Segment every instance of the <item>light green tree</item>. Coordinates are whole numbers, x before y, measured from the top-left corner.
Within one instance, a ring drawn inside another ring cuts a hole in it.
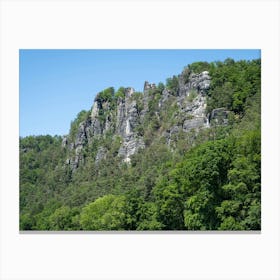
[[[82,209],[80,222],[84,230],[125,230],[125,221],[126,216],[124,211],[125,205],[125,196],[119,196],[109,194],[111,195],[106,195],[97,199],[93,202],[87,205]]]
[[[56,209],[52,215],[50,215],[49,220],[51,230],[72,230],[79,229],[77,223],[75,222],[75,218],[79,213],[78,209],[76,208],[72,208],[72,209],[68,206],[63,206],[57,209]]]

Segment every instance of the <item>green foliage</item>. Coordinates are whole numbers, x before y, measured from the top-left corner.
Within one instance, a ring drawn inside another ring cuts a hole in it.
[[[124,211],[125,205],[125,197],[123,196],[108,195],[99,198],[93,202],[87,205],[82,209],[81,216],[81,221],[82,229],[87,230],[120,230],[124,229],[125,221],[125,215]]]
[[[35,224],[33,228],[31,229],[46,230],[51,230],[51,225],[49,217],[53,214],[55,210],[61,206],[61,205],[58,201],[53,198],[46,203],[42,211],[37,214],[34,216],[35,220]]]
[[[83,122],[89,117],[90,113],[90,111],[82,110],[77,115],[74,121],[71,122],[70,132],[69,135],[71,140],[74,141],[74,139],[78,131],[79,125]]]
[[[164,84],[161,82],[159,82],[159,85],[158,83],[157,87],[158,90],[161,94],[162,92],[165,88]]]
[[[143,99],[143,93],[139,92],[135,92],[132,96],[132,99],[136,101],[136,107],[137,113],[139,116],[141,112],[144,108]]]
[[[178,77],[174,75],[172,78],[167,78],[166,81],[166,88],[171,91],[171,92],[173,95],[177,95],[178,94],[179,86],[179,82]]]
[[[224,229],[227,224],[234,219],[234,224],[230,225],[242,229],[258,230],[261,226],[260,221],[260,216],[261,180],[260,176],[261,172],[261,167],[260,140],[261,140],[259,131],[252,131],[245,134],[240,138],[236,140],[236,154],[232,163],[231,167],[228,171],[228,184],[224,185],[223,188],[224,194],[227,200],[223,201],[220,206],[216,208],[218,216],[222,222],[220,228],[220,229]]]
[[[212,67],[211,66],[208,62],[195,62],[187,66],[188,71],[186,70],[184,71],[188,73],[191,72],[196,73],[200,73],[204,71],[210,71],[208,70]]]
[[[111,114],[115,111],[117,103],[118,98],[123,98],[124,96],[125,90],[122,86],[118,91],[116,96],[115,91],[113,87],[110,87],[98,93],[95,99],[98,105],[99,110],[98,111],[98,115],[97,117],[100,122],[103,128],[107,119],[111,119],[113,114]]]
[[[235,62],[231,59],[227,59],[224,63],[217,62],[210,67],[211,85],[209,93],[208,105],[207,108],[209,112],[215,108],[224,107],[239,114],[243,114],[245,110],[247,99],[259,92],[260,92],[261,64],[261,59],[249,61],[242,61]]]
[[[100,103],[107,102],[111,102],[113,99],[115,91],[113,87],[110,87],[98,93],[98,95],[96,97],[96,101]],[[121,90],[122,93],[122,89],[118,89]]]
[[[212,90],[211,95],[212,93],[211,98],[208,99],[207,106],[207,111],[210,112],[214,109],[217,108],[226,108],[230,110],[232,105],[233,91],[234,93],[233,87],[231,82],[226,82],[221,86],[219,86],[215,87],[215,90]]]
[[[244,108],[245,106],[245,111],[244,111],[242,119],[239,119],[238,128],[239,129],[234,130],[234,133],[239,134],[240,134],[239,131],[246,131],[259,130],[260,132],[261,126],[261,95],[259,90],[256,94],[248,98],[247,98]]]
[[[20,229],[23,230],[32,230],[33,227],[35,223],[34,218],[28,213],[24,214],[20,214]]]
[[[148,102],[144,104],[143,93],[134,93],[128,102],[136,102],[136,111],[141,121],[133,129],[145,142],[145,148],[132,156],[130,164],[122,163],[118,156],[119,149],[123,142],[122,138],[115,134],[116,130],[114,126],[101,136],[92,138],[83,149],[84,162],[74,171],[65,163],[75,152],[62,147],[62,136],[31,136],[20,139],[20,230],[259,230],[261,226],[261,119],[260,60],[234,62],[231,58],[221,62],[210,63],[200,62],[189,65],[183,72],[183,78],[186,83],[191,73],[198,73],[208,70],[212,79],[207,104],[209,114],[213,109],[224,107],[229,111],[229,126],[215,126],[197,131],[184,132],[180,127],[186,119],[193,118],[185,112],[180,114],[176,96],[180,85],[177,76],[167,79],[166,87],[172,94],[164,104],[158,105],[165,87],[162,83],[148,92]],[[115,124],[117,113],[116,106],[119,99],[125,98],[125,90],[122,86],[115,94],[113,88],[106,89],[98,94],[97,99],[101,127],[108,120]],[[76,119],[72,122],[68,140],[74,143],[80,123],[89,121],[90,112],[84,110],[77,115]],[[196,98],[197,93],[193,91],[185,101],[184,105]],[[178,133],[169,133],[173,126],[179,126]],[[104,157],[96,161],[96,155],[104,152]],[[146,114],[142,115],[144,105],[148,107]]]
[[[168,230],[177,229],[179,230],[184,228],[183,216],[184,202],[184,197],[181,191],[179,186],[175,184],[171,185],[165,185],[164,183],[160,183],[154,188],[153,193],[155,198],[155,202],[157,206],[158,216],[159,221],[162,223],[164,229]]]
[[[208,142],[201,145],[187,153],[184,161],[181,163],[166,176],[154,187],[153,192],[154,198],[158,213],[158,221],[162,224],[164,229],[211,230],[217,229],[224,230],[260,229],[260,136],[259,132],[253,131],[251,132],[245,132],[241,138],[229,137],[218,141]]]
[[[191,90],[187,98],[188,103],[189,102],[193,102],[193,101],[198,95],[197,91],[193,90]]]
[[[175,116],[178,111],[178,105],[176,101],[175,97],[170,97],[168,101],[163,104],[162,108],[159,112],[159,116],[161,124],[161,129],[164,130],[169,128],[176,123],[174,122],[178,120],[175,119]]]
[[[143,204],[141,209],[140,212],[140,219],[137,226],[136,230],[162,230],[163,228],[163,224],[158,221],[157,210],[156,204],[152,202],[147,202]]]
[[[120,87],[115,94],[115,98],[118,99],[119,98],[124,99],[125,97],[125,88],[124,87]]]
[[[20,225],[21,229],[32,229],[36,228],[37,220],[36,215],[44,210],[46,206],[53,198],[53,193],[59,193],[66,180],[67,176],[66,170],[60,168],[64,163],[65,151],[61,146],[62,138],[57,136],[54,137],[48,136],[31,136],[20,139],[20,212],[21,216]],[[47,226],[42,226],[43,230],[49,227]],[[44,215],[42,215],[42,219],[44,219]]]
[[[125,208],[126,218],[126,230],[158,230],[162,229],[162,224],[158,221],[157,216],[157,209],[155,203],[151,202],[145,200],[141,193],[140,189],[133,189],[126,193],[126,204]]]
[[[72,208],[72,209],[68,206],[62,206],[54,211],[54,213],[49,216],[49,220],[50,226],[52,230],[75,230],[79,229],[79,225],[77,217],[79,215],[79,211],[78,208]]]
[[[189,82],[189,78],[190,78],[191,71],[189,67],[185,67],[183,70],[182,74],[183,80],[185,84]]]
[[[177,208],[176,212],[178,217],[181,217],[181,223],[177,229],[181,229],[185,226],[186,228],[191,230],[202,229],[211,229],[215,228],[217,222],[213,214],[215,210],[215,205],[220,198],[220,188],[222,183],[226,181],[226,172],[229,159],[229,155],[226,153],[228,144],[223,139],[222,141],[212,142],[208,142],[202,145],[188,153],[184,162],[179,165],[177,169],[173,170],[170,176],[168,190],[172,185],[173,195],[177,199],[173,199],[173,203]],[[162,200],[169,200],[173,196],[169,194]],[[175,218],[171,218],[171,221],[163,221],[164,224],[171,222]],[[197,228],[199,224],[201,228]]]

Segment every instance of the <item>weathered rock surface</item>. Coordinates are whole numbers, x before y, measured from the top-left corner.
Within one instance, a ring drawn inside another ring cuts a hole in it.
[[[62,140],[62,146],[63,148],[67,147],[68,143],[68,141],[67,136],[64,136]]]
[[[95,158],[95,162],[98,164],[100,161],[101,160],[106,158],[106,150],[105,148],[101,146],[102,147],[99,147]]]
[[[145,148],[144,141],[135,133],[135,129],[140,123],[140,119],[136,101],[132,99],[134,91],[135,92],[133,88],[127,88],[125,92],[125,99],[120,101],[118,104],[117,115],[117,128],[116,133],[120,135],[123,139],[123,141],[118,154],[126,162],[130,162],[130,156],[137,152],[141,148]]]
[[[142,124],[147,113],[150,113],[148,105],[152,97],[151,91],[156,89],[156,85],[145,81],[143,94],[140,99],[135,98],[136,95],[134,89],[130,87],[126,88],[124,92],[124,97],[119,97],[116,101],[116,106],[113,111],[108,102],[103,100],[97,96],[93,104],[92,109],[87,119],[79,124],[77,135],[72,143],[67,137],[63,139],[62,147],[68,147],[72,152],[72,156],[66,161],[74,171],[84,161],[83,152],[84,147],[93,141],[96,141],[102,137],[108,132],[121,138],[120,145],[117,155],[125,162],[129,163],[132,155],[145,148],[144,138],[137,132],[137,128]],[[164,106],[168,100],[176,103],[178,110],[174,116],[175,125],[160,133],[166,138],[166,142],[169,146],[172,137],[181,131],[185,133],[193,130],[196,131],[200,129],[209,127],[212,123],[225,125],[227,122],[228,112],[223,108],[214,109],[209,117],[206,113],[206,109],[207,93],[210,87],[211,80],[208,71],[197,74],[191,73],[187,80],[181,75],[178,76],[178,80],[179,88],[177,94],[165,88],[161,93],[158,103],[158,108],[154,115],[158,117],[160,110],[164,110]],[[98,164],[105,157],[107,152],[104,147],[100,146],[97,151],[95,162]]]
[[[119,100],[117,110],[117,115],[116,126],[117,128],[116,133],[122,135],[120,136],[125,137],[131,134],[139,122],[139,119],[137,110],[136,105],[136,101],[131,98],[134,92],[134,88],[130,88],[126,90],[125,100]]]
[[[124,162],[125,162],[129,163],[131,155],[135,154],[140,148],[145,148],[145,145],[143,139],[135,137],[133,134],[131,134],[125,138],[123,143],[119,150],[118,156],[119,155],[122,159],[123,157]]]
[[[228,123],[228,117],[229,111],[224,108],[215,108],[217,109],[213,109],[210,116],[210,122],[211,124],[220,125],[227,125]]]
[[[187,84],[185,81],[185,77],[184,79],[183,75],[179,75],[179,96],[184,96],[190,93],[191,90],[194,90],[203,95],[206,95],[208,90],[209,90],[210,86],[211,79],[208,71],[204,71],[204,72],[197,74],[193,73],[189,76]]]
[[[202,117],[197,117],[192,119],[186,120],[184,121],[183,126],[183,130],[186,132],[190,131],[191,129],[195,129],[200,128],[204,126],[205,126],[205,119]]]
[[[155,89],[156,87],[155,83],[150,83],[147,81],[145,81],[144,86],[144,92],[151,89]]]

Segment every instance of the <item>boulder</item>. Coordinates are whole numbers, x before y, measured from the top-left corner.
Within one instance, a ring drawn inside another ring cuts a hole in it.
[[[186,132],[187,132],[193,129],[198,129],[204,126],[205,126],[205,118],[203,117],[196,117],[198,118],[189,119],[185,120],[183,124],[183,131]]]
[[[213,109],[210,115],[210,124],[221,125],[227,125],[228,123],[228,117],[229,111],[224,108],[215,108],[217,109]]]

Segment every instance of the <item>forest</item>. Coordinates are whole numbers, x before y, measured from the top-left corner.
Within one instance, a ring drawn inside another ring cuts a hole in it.
[[[66,137],[45,135],[20,137],[19,141],[20,165],[20,205],[19,230],[58,231],[190,231],[220,231],[261,230],[261,59],[236,61],[230,58],[224,61],[209,62],[196,62],[186,66],[181,74],[168,78],[163,82],[146,90],[146,95],[142,92],[133,93],[129,100],[134,102],[139,122],[131,125],[130,132],[140,144],[136,153],[130,155],[129,162],[122,160],[120,151],[124,141],[121,134],[116,133],[117,123],[116,119],[120,106],[126,106],[125,87],[116,90],[112,87],[105,89],[97,95],[98,115],[93,117],[94,108],[81,111],[71,123],[66,145],[62,145]],[[202,96],[206,101],[205,116],[211,116],[216,108],[223,108],[227,118],[225,123],[211,121],[210,125],[200,128],[183,129],[184,124],[193,121],[194,115],[183,110],[189,106],[193,109]],[[86,139],[80,146],[79,153],[69,146],[78,144],[79,130],[94,120],[98,120],[102,132]],[[206,70],[211,78],[210,87],[202,94],[189,86],[192,78]],[[184,99],[180,95],[184,87],[188,93]],[[74,161],[75,156],[79,158],[75,167],[68,163]],[[110,128],[103,129],[108,123]],[[165,102],[164,95],[168,96]]]

